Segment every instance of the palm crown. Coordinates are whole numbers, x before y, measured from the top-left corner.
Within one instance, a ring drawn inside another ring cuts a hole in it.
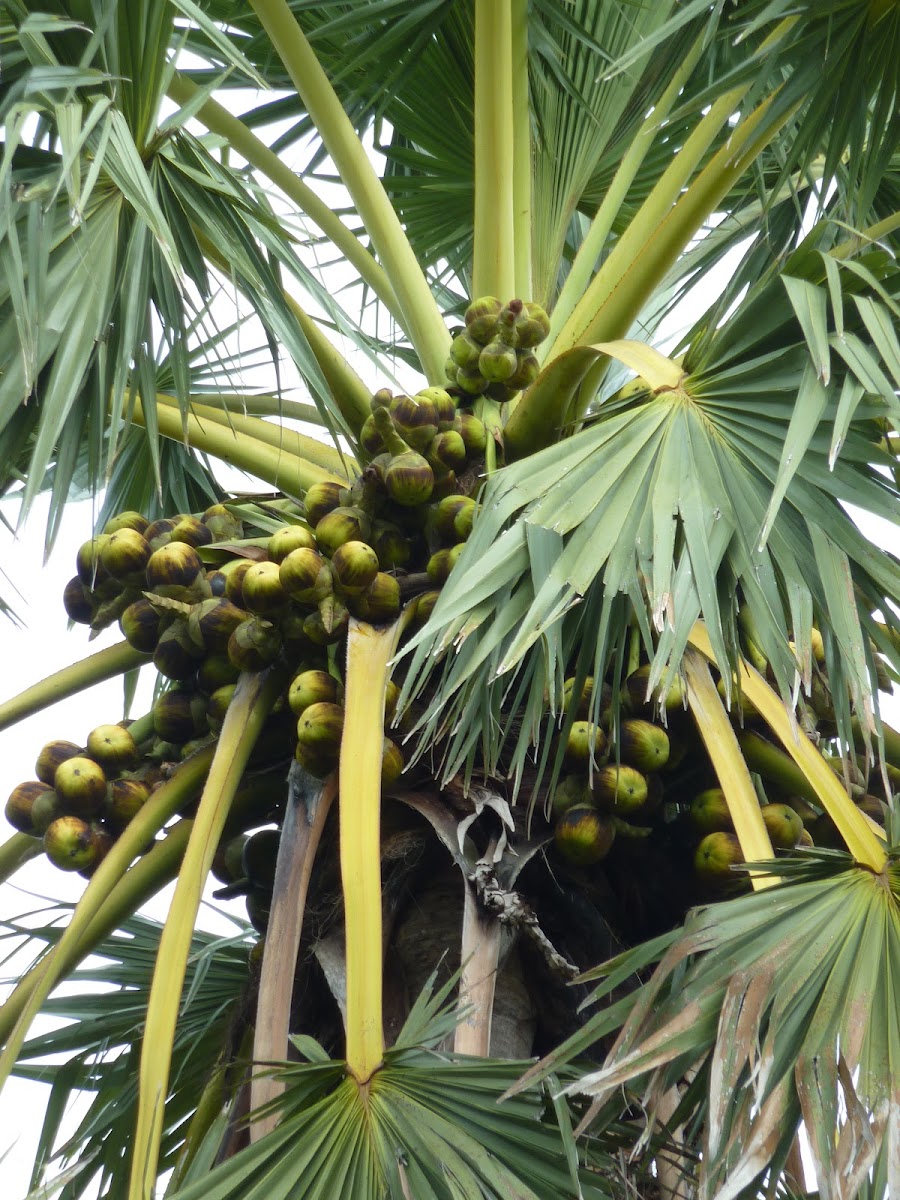
[[[520,1196],[677,1194],[751,1197],[800,1186],[795,1137],[805,1122],[821,1196],[894,1190],[900,915],[895,853],[900,737],[882,722],[877,694],[900,670],[900,565],[857,530],[847,504],[897,522],[900,6],[890,0],[672,2],[367,0],[363,3],[47,0],[40,10],[9,0],[0,18],[4,139],[0,161],[0,473],[24,520],[40,492],[50,491],[49,547],[71,496],[106,488],[99,529],[124,510],[152,519],[221,508],[189,555],[187,533],[104,593],[91,548],[67,597],[70,615],[95,626],[121,619],[127,641],[0,705],[0,728],[56,698],[153,658],[182,701],[221,609],[198,566],[217,568],[239,612],[215,652],[245,629],[224,701],[211,683],[187,719],[209,735],[176,765],[159,707],[131,729],[137,752],[166,759],[165,778],[128,822],[104,816],[107,843],[65,932],[31,932],[47,951],[1,1009],[3,1079],[49,1049],[77,1051],[85,1070],[44,1069],[59,1090],[93,1088],[91,1116],[62,1150],[64,1197],[81,1196],[99,1168],[104,1196],[146,1197],[169,1167],[172,1196]],[[247,975],[248,939],[222,946],[191,930],[217,844],[274,816],[282,833],[266,896],[267,951]],[[400,893],[432,904],[413,852],[454,871],[459,975],[397,999]],[[104,1034],[127,1052],[109,1061],[77,1002],[47,996],[95,948],[107,957],[108,1017],[127,991],[133,1015]],[[756,869],[698,887],[689,859],[708,831]],[[539,1034],[490,1041],[503,986],[529,994]],[[765,808],[771,797],[814,824],[816,846],[785,855]],[[18,832],[0,851],[8,875],[41,849],[38,824],[9,801]],[[209,459],[235,463],[277,494],[225,495]],[[179,888],[164,930],[133,912],[176,873]],[[61,1034],[28,1038],[30,1021],[42,1005],[78,1019]],[[680,340],[663,334],[687,296],[700,314]],[[715,783],[724,806],[711,827],[691,797]],[[651,782],[630,809],[618,782],[638,766]],[[314,508],[325,495],[353,533],[326,532]],[[638,736],[666,745],[658,765],[632,757]],[[304,382],[304,401],[283,395],[287,363]],[[336,727],[329,743],[309,714],[324,705]],[[138,610],[155,630],[145,644],[127,625]],[[329,902],[346,924],[310,919]]]

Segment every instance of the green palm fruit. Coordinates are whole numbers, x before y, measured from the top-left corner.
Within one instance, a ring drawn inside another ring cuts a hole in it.
[[[203,650],[194,642],[189,633],[187,620],[180,618],[171,623],[161,634],[153,653],[153,662],[159,672],[168,679],[182,681],[191,677],[197,669],[199,662],[203,655]]]
[[[221,596],[207,599],[192,607],[187,624],[189,636],[196,646],[206,654],[218,654],[225,653],[231,633],[248,615],[247,611],[238,607],[225,597]]]
[[[349,612],[342,604],[335,604],[330,617],[330,628],[326,628],[321,612],[317,610],[306,617],[304,621],[303,628],[305,638],[315,646],[320,647],[331,645],[339,641],[346,631],[349,621]]]
[[[103,813],[104,818],[116,829],[122,829],[135,817],[150,796],[150,788],[144,780],[132,777],[123,777],[112,781],[109,785]]]
[[[384,723],[386,728],[391,727],[397,712],[397,707],[402,689],[390,679],[386,683],[385,700]]]
[[[121,529],[132,529],[143,535],[150,523],[144,515],[134,510],[127,510],[113,516],[104,526],[102,532],[106,534],[112,534]]]
[[[211,533],[213,542],[226,542],[241,539],[244,535],[243,523],[240,517],[233,513],[224,504],[215,504],[206,509],[201,518]]]
[[[733,710],[739,709],[743,717],[751,719],[760,715],[759,711],[746,694],[739,692],[737,677],[732,677],[730,702]],[[721,675],[716,682],[717,690],[724,703],[728,703],[729,699],[724,679]]]
[[[30,836],[36,836],[38,832],[33,819],[33,809],[37,800],[46,793],[55,791],[42,781],[27,781],[16,786],[11,792],[6,802],[5,815],[8,822],[14,829]]]
[[[502,383],[512,378],[515,373],[518,365],[515,349],[497,336],[488,343],[481,352],[478,361],[478,370],[488,383]]]
[[[349,541],[338,547],[332,557],[332,571],[338,585],[346,595],[356,595],[372,584],[379,570],[379,561],[376,551],[363,541]]]
[[[457,542],[465,542],[471,534],[475,517],[479,511],[479,507],[476,502],[472,501],[459,509],[454,518],[453,531]]]
[[[241,833],[219,844],[212,861],[211,872],[216,880],[225,885],[235,883],[243,878],[243,864],[242,860],[243,848],[250,836],[246,833]]]
[[[550,327],[550,318],[542,306],[534,302],[526,302],[515,323],[517,339],[517,346],[521,348],[530,348],[538,345],[545,340],[549,333]]]
[[[236,684],[232,683],[221,686],[211,693],[206,714],[210,731],[216,734],[220,731],[228,708],[236,690]]]
[[[124,528],[106,536],[100,551],[100,561],[107,574],[118,580],[126,580],[137,575],[142,576],[152,552],[149,544],[143,536],[134,529]]]
[[[119,620],[120,629],[129,645],[144,653],[152,653],[155,648],[161,634],[163,622],[161,616],[149,601],[143,597],[132,602],[124,611]]]
[[[340,749],[344,718],[344,710],[340,705],[330,702],[316,702],[305,709],[298,718],[297,727],[297,745],[318,764],[323,765],[330,763],[329,771],[337,764]]]
[[[432,506],[431,517],[434,530],[445,542],[455,543],[459,540],[455,534],[454,521],[457,513],[465,507],[474,506],[474,501],[462,494],[457,493],[443,498],[436,504]]]
[[[52,822],[65,814],[62,802],[55,789],[49,788],[35,798],[31,810],[31,814],[34,836],[42,837]]]
[[[503,307],[502,302],[495,296],[483,296],[472,301],[465,312],[465,322],[467,335],[483,346],[496,335],[499,316]]]
[[[269,560],[279,565],[292,550],[303,548],[314,549],[316,544],[315,538],[311,530],[305,525],[289,525],[273,533],[269,540],[267,548]]]
[[[200,519],[188,514],[182,514],[176,519],[176,523],[171,532],[171,541],[183,543],[195,547],[211,543],[213,539],[212,530]]]
[[[610,763],[594,771],[593,780],[594,792],[598,802],[614,811],[617,815],[627,817],[642,810],[648,798],[647,782],[643,775],[633,767]]]
[[[470,458],[477,458],[483,455],[486,447],[487,439],[487,431],[485,425],[474,413],[463,411],[458,413],[453,426],[461,436],[466,446],[467,454]]]
[[[75,575],[65,586],[63,592],[63,604],[67,615],[74,623],[90,625],[94,619],[95,603],[90,589],[86,588],[79,577]]]
[[[694,860],[695,875],[705,884],[716,887],[730,883],[737,884],[741,883],[741,877],[732,870],[733,866],[741,864],[745,861],[736,835],[730,832],[718,831],[706,835],[701,841],[695,853]]]
[[[158,737],[175,746],[179,746],[201,734],[208,732],[208,723],[206,717],[208,702],[206,698],[194,691],[175,688],[162,693],[157,698],[153,708],[154,731]]]
[[[468,332],[462,332],[453,339],[450,349],[450,358],[456,367],[463,367],[472,365],[477,363],[482,347]]]
[[[368,542],[371,534],[371,520],[360,508],[339,506],[324,516],[315,527],[315,535],[318,550],[330,558],[339,546],[350,541]]]
[[[233,564],[226,564],[229,568],[226,573],[225,597],[238,607],[244,607],[243,598],[243,579],[249,569],[254,564],[254,560],[244,557]]]
[[[421,594],[416,598],[413,619],[417,626],[424,625],[430,617],[441,594],[439,590],[432,589]]]
[[[87,752],[104,770],[107,776],[129,770],[135,766],[139,757],[138,748],[129,730],[114,724],[105,724],[95,728],[89,733],[87,741]]]
[[[327,561],[317,550],[302,548],[290,552],[279,566],[279,577],[283,588],[290,597],[301,604],[310,604],[316,601],[316,583],[321,573],[328,570]]]
[[[393,458],[384,475],[385,487],[390,497],[396,504],[407,507],[412,507],[424,504],[431,498],[435,483],[432,467],[423,456],[413,451],[409,451]]]
[[[66,815],[58,818],[49,825],[44,835],[43,842],[45,853],[52,863],[62,870],[75,871],[88,868],[98,859],[99,847],[95,841],[92,828],[88,821],[74,815]]]
[[[282,640],[278,630],[269,622],[259,617],[252,617],[241,624],[231,634],[228,645],[228,657],[234,667],[241,671],[259,671],[272,664],[277,658],[281,650]]]
[[[514,349],[518,346],[518,324],[524,312],[524,304],[521,299],[515,298],[506,303],[502,308],[498,318],[497,330],[495,336],[500,338]]]
[[[799,815],[789,805],[777,803],[772,803],[762,806],[761,811],[770,839],[774,848],[779,849],[791,849],[798,843],[803,827],[803,823]]]
[[[565,680],[563,688],[563,704],[565,711],[570,711],[574,706],[577,719],[588,720],[592,712],[595,680],[592,676],[587,676],[582,684],[580,696],[575,700],[576,677],[571,677]],[[611,688],[605,680],[601,682],[601,692],[599,702],[599,717],[608,709],[612,696]]]
[[[451,384],[455,384],[459,368],[451,356],[445,360],[444,369],[444,378]]]
[[[438,586],[442,585],[448,577],[452,566],[449,548],[438,549],[429,559],[426,568],[429,581]]]
[[[66,812],[85,818],[89,818],[99,813],[105,801],[107,788],[107,780],[103,768],[92,759],[85,756],[75,756],[61,763],[54,776],[54,787]]]
[[[453,399],[447,390],[440,387],[428,387],[416,393],[416,399],[433,405],[436,415],[439,433],[453,428],[456,415],[456,407]]]
[[[309,669],[299,673],[290,684],[288,695],[288,705],[294,715],[299,717],[305,709],[315,703],[338,703],[341,689],[337,680],[325,670]]]
[[[351,598],[349,602],[352,606],[353,615],[372,624],[384,624],[394,620],[399,616],[401,605],[399,581],[394,576],[379,571],[370,585],[361,593]]]
[[[540,364],[537,356],[530,351],[516,350],[516,369],[505,381],[508,387],[516,391],[524,390],[536,380],[540,372]]]
[[[168,598],[191,601],[200,598],[199,582],[206,583],[203,565],[194,548],[182,542],[171,542],[152,553],[147,563],[145,574],[148,590]]]
[[[102,550],[111,535],[101,534],[90,539],[81,545],[76,554],[76,565],[77,575],[85,586],[92,589],[96,587],[108,577],[108,573],[102,564],[101,555]]]
[[[576,805],[593,807],[593,801],[592,792],[584,777],[579,774],[571,774],[560,779],[552,796],[552,812],[557,818]]]
[[[698,832],[705,834],[713,832],[733,832],[734,826],[729,807],[722,788],[714,787],[703,791],[694,796],[691,801],[688,813],[691,822]]]
[[[374,416],[370,414],[363,423],[359,435],[359,443],[368,455],[373,457],[385,452],[385,444],[374,420]]]
[[[227,646],[222,652],[214,655],[208,653],[199,665],[195,681],[196,689],[209,697],[221,687],[236,683],[239,677],[239,672],[228,659]]]
[[[280,839],[280,830],[267,828],[252,833],[244,844],[242,854],[242,875],[248,879],[252,887],[271,891],[274,885]]]
[[[449,495],[458,493],[460,486],[455,472],[451,469],[443,468],[439,469],[435,468],[435,481],[431,496],[432,502],[437,502]]]
[[[378,559],[379,569],[389,571],[407,567],[411,558],[411,547],[409,539],[398,526],[390,522],[376,521],[373,526],[372,545]]]
[[[177,518],[160,518],[151,523],[144,532],[144,536],[153,551],[160,549],[172,540],[171,533],[177,523]]]
[[[248,920],[256,932],[261,935],[266,935],[270,914],[272,899],[271,891],[264,889],[255,889],[251,888],[244,897]]]
[[[275,562],[265,561],[253,564],[245,574],[242,581],[242,591],[245,607],[251,612],[260,616],[268,616],[279,612],[287,606],[290,597],[282,585],[280,578],[280,565]]]
[[[632,718],[622,721],[617,744],[621,760],[644,773],[660,770],[666,763],[669,756],[669,739],[665,730],[660,727],[642,719]]]
[[[554,829],[554,841],[559,852],[572,863],[583,866],[593,865],[603,860],[608,854],[615,839],[615,827],[610,817],[589,805],[579,804],[569,808],[557,820]]]
[[[370,402],[370,408],[373,413],[376,409],[381,407],[388,408],[393,398],[393,394],[391,390],[387,388],[381,388],[374,393]]]
[[[637,667],[627,678],[624,684],[629,704],[633,711],[639,711],[650,706],[650,699],[648,695],[648,689],[651,667],[649,663]],[[667,712],[673,712],[684,708],[684,691],[680,677],[676,677],[669,686],[663,699],[663,706]]]
[[[401,750],[391,739],[384,737],[383,742],[381,777],[381,784],[382,788],[388,787],[399,779],[403,771],[404,765],[404,758]]]
[[[605,760],[607,749],[607,740],[602,728],[585,720],[578,720],[573,723],[569,733],[564,752],[564,763],[569,770],[587,770],[592,762],[599,763]]]
[[[58,740],[45,744],[39,753],[35,766],[35,770],[38,780],[52,787],[56,771],[60,764],[69,759],[83,754],[83,749],[70,741]]]
[[[487,384],[484,390],[484,395],[488,398],[496,401],[501,404],[508,402],[515,397],[517,393],[517,389],[510,387],[507,382],[492,382]]]
[[[341,504],[340,494],[343,489],[340,484],[331,482],[323,482],[312,485],[307,491],[304,498],[304,504],[307,521],[312,528],[316,527],[323,517]]]
[[[427,448],[438,431],[438,416],[436,407],[431,399],[423,395],[410,397],[402,395],[394,398],[389,409],[390,416],[401,438],[414,450],[423,450]],[[376,423],[376,428],[384,439],[383,434]],[[387,448],[391,450],[390,443],[386,441]],[[372,420],[377,421],[377,414]]]
[[[428,460],[434,469],[442,473],[448,470],[456,470],[464,465],[466,461],[466,446],[460,434],[453,430],[437,433],[428,449]]]
[[[458,368],[455,384],[463,391],[469,395],[474,396],[482,395],[489,384],[480,370],[478,362],[467,366]]]

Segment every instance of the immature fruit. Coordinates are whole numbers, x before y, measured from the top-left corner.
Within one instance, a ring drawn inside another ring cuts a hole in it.
[[[280,830],[268,828],[253,833],[244,844],[242,854],[242,873],[253,887],[271,891],[274,884],[280,838]]]
[[[339,546],[351,541],[359,541],[368,542],[371,531],[371,520],[360,508],[339,506],[324,516],[315,527],[316,542],[319,550],[329,558]]]
[[[465,444],[468,456],[472,458],[477,458],[483,455],[487,441],[487,433],[485,425],[474,413],[465,411],[458,413],[453,426],[460,434]]]
[[[552,809],[554,816],[558,817],[576,805],[593,807],[592,800],[592,792],[584,777],[579,774],[572,774],[560,779],[552,798]]]
[[[238,607],[244,607],[243,592],[243,579],[247,572],[253,564],[253,559],[243,559],[235,565],[230,567],[226,574],[225,597]]]
[[[522,311],[516,319],[515,325],[518,348],[528,348],[536,346],[545,340],[549,333],[550,327],[550,320],[548,315],[540,304],[533,302],[525,302]]]
[[[501,336],[496,336],[481,352],[478,362],[478,368],[482,376],[490,383],[501,383],[507,381],[516,373],[517,361],[515,349],[502,340]]]
[[[143,535],[151,523],[143,514],[133,510],[127,510],[115,515],[107,522],[102,531],[105,534],[112,534],[122,529],[129,529],[134,530]]]
[[[469,395],[474,396],[481,395],[488,386],[488,382],[481,373],[476,363],[458,368],[455,382],[458,387]]]
[[[267,548],[269,561],[280,564],[291,551],[302,548],[315,548],[316,542],[314,535],[308,527],[299,525],[289,525],[273,533],[269,540]]]
[[[34,836],[38,833],[33,820],[33,808],[37,800],[46,793],[54,790],[41,781],[29,781],[17,785],[10,794],[7,800],[5,808],[5,815],[9,824],[19,832]]]
[[[36,761],[35,770],[38,780],[52,787],[57,769],[62,762],[82,754],[82,748],[69,741],[59,740],[45,744],[41,750]]]
[[[305,709],[316,703],[337,703],[340,691],[340,686],[335,678],[327,672],[313,669],[304,671],[297,675],[290,684],[288,695],[288,704],[292,712],[299,717]]]
[[[113,724],[106,724],[95,728],[87,737],[87,753],[103,767],[106,774],[114,774],[131,768],[136,764],[138,757],[138,749],[129,730]]]
[[[338,547],[332,557],[332,568],[336,581],[347,595],[358,594],[370,585],[378,574],[379,566],[378,556],[373,548],[361,541],[349,541]]]
[[[244,606],[256,615],[267,616],[276,613],[286,607],[290,597],[280,581],[280,568],[278,563],[266,561],[253,564],[245,574],[242,581],[242,590]]]
[[[590,718],[593,706],[594,680],[592,676],[586,676],[576,701],[576,677],[571,677],[565,680],[563,688],[563,706],[566,711],[571,711],[574,705],[576,714],[579,719],[586,720]],[[601,684],[601,691],[598,715],[601,716],[608,707],[611,699],[611,688],[604,680]]]
[[[183,618],[179,618],[166,628],[160,636],[153,654],[153,662],[159,672],[169,679],[182,681],[190,678],[196,670],[203,651],[190,637],[187,623]]]
[[[314,528],[326,514],[331,512],[341,504],[340,494],[343,489],[339,483],[324,482],[312,485],[307,491],[304,498],[304,504],[308,524]]]
[[[349,611],[341,605],[336,602],[330,617],[329,625],[327,628],[320,611],[311,612],[303,621],[303,636],[316,647],[326,647],[339,641],[346,631],[349,621]]]
[[[451,470],[458,470],[465,464],[467,455],[466,445],[459,433],[453,430],[437,433],[428,449],[428,457],[430,462],[438,471]]]
[[[228,642],[228,657],[234,667],[240,671],[259,671],[272,664],[281,652],[282,640],[276,628],[270,622],[254,617],[245,621],[234,630]]]
[[[450,351],[450,357],[456,367],[463,367],[477,364],[482,347],[467,331],[456,336],[451,344]]]
[[[708,834],[701,841],[694,855],[694,867],[697,877],[706,884],[720,886],[726,883],[741,883],[741,876],[735,874],[731,867],[741,864],[745,861],[736,834],[721,831]]]
[[[777,849],[791,849],[796,845],[803,830],[803,823],[799,815],[789,805],[777,803],[771,803],[763,806],[761,812],[773,847]]]
[[[411,547],[410,540],[397,525],[387,522],[376,521],[373,527],[372,546],[378,559],[379,569],[389,571],[407,567],[411,558]]]
[[[135,649],[143,653],[152,653],[161,634],[162,622],[160,615],[146,598],[141,597],[126,608],[119,619],[120,628],[127,642]]]
[[[466,331],[470,337],[478,343],[484,345],[494,337],[496,333],[500,314],[503,307],[502,302],[495,296],[483,296],[472,301],[466,310],[465,317]]]
[[[67,812],[86,818],[93,816],[101,810],[105,801],[107,789],[107,780],[102,767],[92,759],[84,756],[77,756],[64,761],[57,769],[54,779],[54,786]]]
[[[223,654],[209,655],[203,659],[198,668],[195,683],[197,690],[210,697],[219,688],[236,683],[239,677],[239,672],[228,659],[227,648]]]
[[[87,588],[92,588],[109,576],[102,564],[101,559],[101,552],[110,535],[101,534],[90,539],[80,546],[76,554],[76,567],[78,576]]]
[[[91,592],[83,583],[79,577],[75,575],[65,586],[63,592],[63,603],[67,616],[76,623],[90,625],[94,617],[94,603]]]
[[[212,531],[202,520],[191,515],[183,514],[177,518],[176,523],[171,532],[171,541],[183,543],[195,547],[211,543],[213,539]]]
[[[171,534],[178,520],[174,518],[160,518],[150,524],[143,532],[144,537],[150,545],[152,550],[155,551],[172,541]]]
[[[218,688],[210,694],[206,717],[211,732],[218,733],[222,726],[229,706],[236,690],[236,684],[227,684]]]
[[[404,765],[404,758],[401,750],[391,739],[384,737],[383,742],[381,777],[381,784],[383,788],[391,785],[401,776]]]
[[[249,922],[257,933],[264,935],[267,929],[272,901],[272,895],[270,890],[253,888],[245,895],[245,903]]]
[[[557,848],[569,861],[579,865],[592,865],[607,857],[615,838],[615,826],[610,818],[590,805],[579,804],[569,808],[557,820],[554,830],[554,840]]]
[[[434,386],[422,389],[416,393],[416,399],[425,402],[430,402],[434,407],[439,431],[444,431],[453,428],[456,415],[456,408],[453,398],[444,388]]]
[[[599,802],[613,809],[616,814],[626,817],[641,810],[648,798],[647,782],[641,773],[634,768],[623,764],[619,766],[611,763],[594,772],[593,779],[594,792]]]
[[[714,832],[730,832],[734,827],[729,808],[722,789],[717,787],[704,790],[692,799],[689,810],[690,820],[696,829],[703,834]]]
[[[440,591],[436,589],[432,589],[419,595],[415,601],[414,619],[417,625],[424,625],[431,615],[437,602],[440,597]]]
[[[172,689],[159,695],[153,707],[154,730],[158,737],[177,747],[208,731],[206,716],[207,702],[205,698],[194,692],[180,689]]]
[[[413,507],[426,503],[431,496],[434,489],[434,473],[428,461],[421,455],[412,450],[393,457],[384,474],[384,484],[389,496],[393,502],[405,507]]]
[[[312,603],[316,600],[315,589],[321,572],[327,568],[326,560],[317,550],[300,548],[289,553],[279,566],[279,577],[282,587],[289,596],[301,603]]]
[[[621,760],[644,773],[660,770],[666,763],[669,756],[669,740],[665,730],[647,721],[639,719],[627,719],[622,721],[617,744]]]
[[[152,552],[149,544],[141,534],[133,529],[125,528],[109,534],[100,551],[100,561],[109,575],[118,580],[123,580],[139,574],[144,571]]]
[[[641,665],[627,677],[624,685],[632,711],[637,711],[649,707],[651,703],[647,692],[651,668],[650,663]],[[668,713],[684,707],[684,694],[680,679],[676,677],[668,689],[663,700],[663,706]]]
[[[607,747],[607,740],[602,728],[587,721],[575,721],[570,729],[564,753],[564,763],[569,770],[587,770],[592,761],[596,764],[605,758]]]
[[[383,572],[378,572],[370,585],[361,593],[349,599],[348,604],[352,605],[355,616],[372,624],[381,624],[395,620],[399,616],[401,604],[399,582],[395,577]]]
[[[192,589],[199,579],[204,577],[204,570],[202,562],[194,549],[184,542],[171,542],[151,554],[146,567],[146,581],[148,590],[170,598],[179,599],[189,598],[186,594]]]
[[[225,597],[221,596],[204,600],[192,608],[188,621],[188,633],[194,644],[206,654],[225,652],[232,632],[249,614],[243,609],[238,607]]]
[[[214,878],[223,884],[232,884],[243,877],[243,865],[242,861],[243,849],[250,835],[241,833],[219,845],[213,858],[211,869]]]
[[[391,417],[400,435],[411,449],[422,450],[426,449],[438,432],[438,418],[435,406],[430,400],[421,396],[398,396],[392,402],[389,409]],[[373,418],[378,429],[378,420]],[[387,445],[390,450],[390,441]]]
[[[229,511],[225,505],[217,504],[211,506],[203,513],[202,520],[211,533],[213,542],[231,541],[242,538],[244,531],[241,519]]]
[[[34,836],[42,837],[51,823],[59,817],[65,815],[64,809],[58,793],[53,788],[49,788],[41,794],[35,797],[31,811],[31,818]]]
[[[112,781],[109,785],[103,816],[117,828],[124,828],[137,814],[149,798],[150,788],[144,781],[136,778],[122,778]]]
[[[91,824],[75,815],[66,815],[58,818],[49,825],[43,836],[44,849],[51,862],[62,870],[71,871],[83,870],[89,867],[97,860],[100,849],[94,839]]]
[[[339,751],[344,719],[344,709],[336,703],[323,701],[310,704],[300,715],[297,726],[297,740],[304,748],[318,754],[332,754],[336,756]]]

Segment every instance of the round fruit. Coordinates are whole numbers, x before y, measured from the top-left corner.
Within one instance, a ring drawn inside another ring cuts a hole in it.
[[[265,616],[276,613],[287,605],[289,597],[281,583],[278,563],[266,561],[253,564],[243,577],[242,589],[245,608],[258,615]]]
[[[641,810],[648,798],[647,782],[641,773],[634,768],[624,764],[617,766],[611,763],[594,772],[593,778],[594,790],[599,802],[612,808],[616,814],[626,817]]]
[[[161,633],[162,623],[159,613],[147,599],[142,597],[132,603],[125,609],[120,618],[120,628],[127,642],[135,649],[143,653],[153,653]]]
[[[389,786],[401,776],[404,765],[404,758],[401,750],[390,738],[383,738],[383,745],[382,763],[381,772],[381,784],[383,788]]]
[[[242,833],[219,845],[214,856],[211,868],[213,876],[220,882],[227,885],[233,883],[242,878],[243,874],[243,865],[242,861],[243,849],[249,837],[246,833]]]
[[[130,528],[122,528],[108,536],[100,551],[100,561],[107,572],[115,579],[122,580],[144,571],[152,552],[149,544],[140,532]]]
[[[198,668],[195,683],[198,690],[208,696],[220,688],[237,682],[240,672],[229,660],[226,647],[226,652],[222,654],[210,655],[203,659]]]
[[[101,552],[110,535],[102,534],[88,540],[80,546],[76,554],[76,567],[78,576],[86,587],[91,588],[108,576],[101,562]]]
[[[389,496],[395,503],[404,507],[413,507],[426,503],[431,497],[435,483],[434,472],[426,459],[414,451],[408,451],[392,458],[384,473],[384,484]]]
[[[243,537],[243,524],[240,518],[231,512],[225,505],[217,504],[211,506],[203,513],[202,520],[210,531],[214,542],[232,541]]]
[[[65,586],[63,592],[63,603],[67,616],[73,621],[80,624],[91,624],[94,616],[94,604],[91,593],[79,577],[75,576]]]
[[[38,779],[51,787],[54,781],[56,770],[62,762],[82,754],[83,749],[68,741],[60,740],[47,743],[41,750],[36,761],[35,770]]]
[[[560,780],[553,795],[552,802],[552,809],[554,814],[557,818],[576,805],[593,807],[591,790],[584,778],[580,775],[573,774],[565,777]]]
[[[228,657],[233,666],[240,671],[259,671],[272,664],[281,652],[282,640],[278,631],[270,622],[254,617],[245,621],[234,630],[228,642]]]
[[[761,810],[768,834],[774,848],[779,849],[792,849],[797,843],[803,830],[803,822],[799,815],[789,805],[778,803],[771,803],[763,806]]]
[[[378,572],[370,585],[360,594],[347,601],[353,606],[354,614],[360,619],[376,625],[396,620],[400,612],[400,589],[398,579],[384,572]]]
[[[329,482],[314,484],[307,490],[304,499],[307,520],[314,529],[324,516],[336,508],[342,503],[340,497],[342,489],[341,484]]]
[[[587,721],[574,721],[569,733],[564,754],[565,765],[571,770],[587,769],[592,761],[596,763],[606,758],[607,740],[602,728]]]
[[[721,885],[728,882],[736,882],[741,878],[732,870],[733,866],[741,864],[745,861],[736,834],[719,831],[706,835],[700,843],[695,853],[694,862],[695,873],[702,882],[714,885]]]
[[[316,549],[300,548],[290,552],[281,563],[279,569],[279,578],[284,591],[295,600],[301,603],[313,603],[315,599],[315,587],[320,574],[326,567],[326,560]]]
[[[61,763],[54,776],[54,786],[66,811],[72,814],[85,818],[93,816],[101,810],[106,799],[107,781],[102,767],[92,759],[84,756],[75,756]]]
[[[339,695],[339,685],[337,680],[325,670],[307,670],[297,675],[291,683],[288,694],[288,703],[291,710],[298,717],[309,707],[316,703],[336,703]]]
[[[149,798],[150,788],[143,780],[132,778],[121,778],[110,782],[103,815],[118,828],[124,828],[137,814]]]
[[[143,535],[148,528],[150,523],[144,515],[136,511],[126,510],[114,516],[107,522],[102,531],[105,534],[112,534],[122,529],[134,530]]]
[[[582,804],[569,807],[557,820],[554,830],[555,843],[560,852],[570,861],[578,865],[592,865],[604,859],[611,849],[615,836],[615,827],[611,819],[592,806]]]
[[[252,889],[245,895],[245,902],[249,921],[257,933],[265,934],[269,919],[272,898],[271,892],[264,889]]]
[[[621,724],[617,745],[622,761],[646,773],[658,770],[666,764],[669,756],[669,739],[664,729],[647,721],[639,719],[626,719]]]
[[[350,506],[339,506],[327,513],[318,523],[315,528],[316,542],[319,550],[328,557],[332,556],[339,546],[351,541],[360,541],[367,542],[371,531],[371,523],[368,516],[360,509]]]
[[[280,838],[280,830],[268,828],[253,833],[244,844],[242,854],[242,873],[249,881],[251,886],[271,891],[274,884]]]
[[[47,792],[53,792],[52,788],[39,781],[27,781],[16,786],[9,795],[5,808],[6,820],[18,831],[34,837],[37,832],[33,818],[33,809],[36,801]]]
[[[231,683],[223,686],[215,690],[210,696],[206,715],[210,730],[214,733],[218,733],[222,726],[229,706],[236,690],[236,684]]]
[[[203,651],[190,637],[186,620],[180,618],[167,627],[160,636],[153,654],[153,662],[159,672],[168,679],[182,681],[190,678],[196,670]]]
[[[336,548],[332,557],[332,567],[336,581],[346,594],[351,595],[360,593],[374,581],[379,569],[379,561],[375,550],[366,543],[359,541],[349,541]]]
[[[194,606],[188,619],[188,632],[191,639],[204,653],[224,653],[231,635],[238,625],[248,618],[248,613],[223,596],[206,599]]]
[[[495,336],[497,329],[499,316],[503,307],[502,302],[495,296],[485,296],[473,300],[468,307],[465,314],[466,331],[470,338],[483,346]]]
[[[203,574],[203,565],[194,548],[182,542],[171,542],[152,553],[146,567],[146,579],[148,590],[173,598],[182,599],[185,590],[190,589]]]
[[[56,819],[46,829],[43,839],[44,849],[51,862],[62,870],[71,871],[82,870],[91,866],[98,858],[99,848],[94,839],[91,824],[75,815],[66,815]]]
[[[194,692],[175,688],[160,694],[153,707],[153,721],[155,734],[166,742],[176,745],[181,745],[208,730],[205,714],[208,705],[205,698]]]
[[[186,544],[193,547],[208,544],[214,539],[211,529],[201,520],[190,515],[180,515],[177,520],[171,532],[171,541]]]
[[[696,795],[690,803],[689,816],[692,823],[699,832],[704,833],[733,831],[734,826],[724,792],[721,788],[710,788]]]
[[[226,573],[225,597],[239,607],[244,607],[243,594],[243,578],[254,562],[249,559],[242,559]]]
[[[169,518],[161,518],[151,523],[142,533],[154,552],[171,541],[171,533],[177,523],[177,519]]]
[[[270,537],[267,548],[269,560],[279,565],[292,550],[303,548],[314,549],[316,544],[315,538],[312,532],[308,527],[299,525],[289,525],[277,531]]]
[[[137,763],[138,750],[130,731],[118,725],[106,724],[96,728],[89,734],[87,742],[87,752],[93,758],[111,775],[132,767]]]

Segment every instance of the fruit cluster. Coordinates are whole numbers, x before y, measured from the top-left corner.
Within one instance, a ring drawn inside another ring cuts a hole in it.
[[[504,305],[497,297],[487,296],[473,301],[465,312],[465,329],[454,338],[446,367],[446,374],[451,383],[467,395],[474,397],[483,395],[502,403],[533,383],[539,373],[540,363],[533,350],[548,336],[550,325],[549,316],[539,304],[515,299]]]

